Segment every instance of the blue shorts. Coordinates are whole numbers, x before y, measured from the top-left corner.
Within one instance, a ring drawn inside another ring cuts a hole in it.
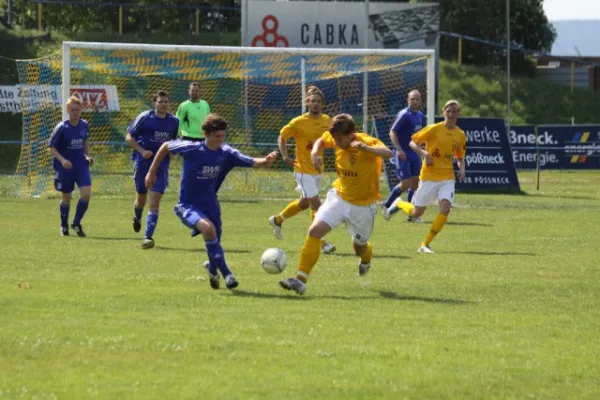
[[[220,240],[222,232],[222,226],[220,205],[216,203],[209,206],[196,204],[187,204],[179,203],[174,206],[174,211],[177,216],[181,220],[183,224],[192,229],[193,229],[199,220],[206,219],[212,222],[215,227],[218,239]]]
[[[79,188],[91,186],[91,177],[88,164],[76,167],[75,166],[68,170],[63,168],[55,169],[54,185],[56,190],[65,193],[69,193],[73,192],[76,183]]]
[[[148,192],[148,190],[145,185],[145,178],[149,170],[151,163],[144,163],[136,162],[134,165],[134,171],[133,178],[135,186],[136,192],[139,194],[144,194]],[[159,193],[164,194],[168,186],[168,167],[161,166],[158,170],[157,175],[156,181],[154,185],[150,190]]]
[[[394,151],[394,156],[397,162],[396,165],[396,176],[401,180],[409,179],[416,176],[419,176],[421,170],[422,164],[422,160],[416,153],[412,152],[407,152],[407,160],[403,161],[398,160]]]

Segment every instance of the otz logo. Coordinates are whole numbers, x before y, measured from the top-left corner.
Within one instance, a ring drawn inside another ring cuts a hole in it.
[[[288,39],[284,36],[279,35],[278,31],[279,23],[276,17],[272,15],[268,15],[263,18],[262,23],[262,27],[263,31],[262,35],[258,35],[253,38],[251,45],[253,47],[289,47],[289,43]]]

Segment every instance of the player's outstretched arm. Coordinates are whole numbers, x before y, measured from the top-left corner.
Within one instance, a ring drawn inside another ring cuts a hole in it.
[[[156,181],[158,169],[164,159],[168,156],[169,152],[169,141],[162,144],[153,161],[145,178],[146,189],[151,189]]]
[[[393,152],[386,146],[382,144],[377,144],[373,146],[370,146],[363,142],[359,141],[355,141],[351,143],[352,147],[362,151],[368,152],[376,155],[384,159],[388,159],[393,156]]]
[[[275,151],[267,155],[266,157],[262,158],[254,158],[253,160],[254,162],[252,166],[254,168],[264,168],[269,167],[274,163],[277,158],[278,153]]]

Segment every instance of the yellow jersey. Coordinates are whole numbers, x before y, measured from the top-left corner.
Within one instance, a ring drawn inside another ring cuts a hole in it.
[[[364,151],[360,151],[354,148],[343,149],[335,145],[334,139],[329,132],[325,132],[322,137],[325,148],[333,148],[335,152],[335,165],[338,178],[334,181],[333,186],[341,198],[350,203],[359,206],[363,206],[373,204],[379,199],[379,180],[382,168],[382,158],[372,153]],[[379,140],[364,133],[356,133],[356,140],[362,142],[371,147],[385,147],[384,143]]]
[[[453,157],[460,159],[464,159],[466,150],[466,136],[463,130],[458,127],[451,129],[445,127],[444,122],[440,122],[423,128],[412,136],[412,140],[419,145],[426,144],[426,150],[431,156],[433,160],[433,165],[428,165],[424,161],[420,174],[420,180],[425,181],[432,181],[455,180],[453,164]]]
[[[314,144],[330,127],[331,119],[328,115],[322,114],[318,117],[312,117],[308,112],[293,119],[281,129],[280,136],[287,141],[293,137],[295,141],[295,156],[294,171],[298,173],[304,173],[314,175],[322,173],[314,168],[311,158],[311,152]]]

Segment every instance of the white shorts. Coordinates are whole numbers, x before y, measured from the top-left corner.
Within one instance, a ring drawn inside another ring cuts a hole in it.
[[[449,200],[451,204],[454,204],[455,184],[455,180],[445,180],[443,181],[420,181],[417,191],[416,191],[412,200],[412,205],[419,207],[425,207],[431,204],[437,200],[438,204],[443,199]]]
[[[375,217],[377,211],[376,202],[370,205],[362,206],[354,205],[342,199],[337,193],[336,189],[331,189],[327,194],[326,200],[320,207],[315,216],[315,220],[320,220],[325,222],[333,229],[344,223],[348,232],[352,237],[355,243],[363,245],[367,243],[371,236],[373,230]]]
[[[298,185],[295,190],[301,193],[302,198],[311,198],[319,196],[319,188],[321,180],[321,175],[315,175],[303,173],[295,173],[295,178]]]

